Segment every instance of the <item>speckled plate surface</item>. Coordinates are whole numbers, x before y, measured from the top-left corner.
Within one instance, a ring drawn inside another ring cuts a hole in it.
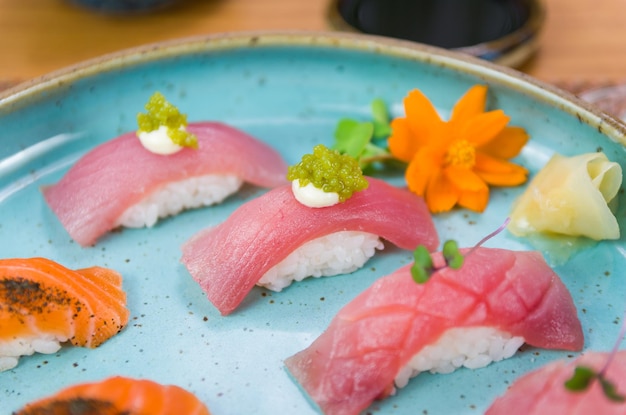
[[[56,182],[71,164],[90,148],[135,127],[135,117],[154,90],[160,90],[188,114],[189,120],[222,119],[274,145],[293,164],[317,142],[330,143],[337,120],[346,116],[367,118],[371,99],[381,97],[396,109],[409,89],[421,88],[445,114],[471,84],[489,84],[489,107],[504,109],[514,124],[525,127],[533,138],[517,161],[536,173],[554,151],[569,155],[601,149],[626,169],[625,125],[576,98],[514,72],[456,54],[401,41],[361,36],[315,33],[255,33],[191,39],[141,48],[92,61],[20,86],[0,95],[0,256],[5,257],[46,256],[72,268],[101,264],[122,272],[132,315],[128,328],[96,350],[68,347],[55,354],[23,357],[15,369],[0,373],[0,399],[3,414],[73,383],[98,380],[114,374],[145,378],[186,387],[204,401],[214,414],[316,413],[284,370],[282,360],[305,347],[322,332],[339,309],[377,278],[408,262],[411,254],[391,247],[355,274],[300,282],[277,294],[255,288],[235,314],[222,318],[179,262],[181,244],[199,229],[220,222],[235,208],[263,191],[249,187],[220,206],[190,211],[160,222],[155,228],[114,232],[101,239],[95,247],[82,248],[72,241],[41,198],[40,186]],[[475,371],[463,369],[447,375],[421,374],[395,396],[373,405],[369,412],[380,414],[479,414],[518,376],[549,361],[576,354],[525,348],[511,359]],[[600,243],[575,255],[569,262],[555,268],[568,286],[577,305],[586,336],[585,349],[607,350],[616,338],[626,300],[624,240]],[[442,240],[452,237],[469,246],[501,224],[522,188],[494,190],[487,210],[482,215],[460,210],[434,218]],[[515,249],[529,249],[525,242],[505,232],[487,244]],[[619,223],[624,230],[626,206],[625,195],[620,191]],[[390,178],[402,186],[402,177]]]

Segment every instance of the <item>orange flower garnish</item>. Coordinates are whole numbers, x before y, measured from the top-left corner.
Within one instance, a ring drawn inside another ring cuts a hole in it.
[[[423,196],[431,212],[435,213],[449,211],[456,205],[480,212],[486,208],[489,198],[489,186],[515,186],[527,181],[528,170],[507,160],[519,154],[529,137],[524,128],[507,126],[510,119],[502,110],[485,111],[487,86],[477,85],[469,89],[453,108],[449,121],[443,121],[432,104],[420,90],[412,90],[404,100],[405,117],[396,118],[391,122],[392,132],[388,140],[390,152],[395,158],[408,163],[405,175],[409,189],[418,195]]]

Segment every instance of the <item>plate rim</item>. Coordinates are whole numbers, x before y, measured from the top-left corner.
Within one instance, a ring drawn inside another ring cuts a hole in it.
[[[200,53],[209,53],[227,50],[266,47],[290,46],[339,48],[419,61],[474,75],[486,81],[495,82],[574,116],[582,123],[590,125],[626,147],[626,122],[621,120],[573,94],[515,69],[481,59],[465,53],[410,41],[368,34],[326,31],[268,30],[264,31],[250,31],[228,32],[177,38],[142,45],[117,51],[79,62],[21,83],[0,93],[0,116],[12,113],[38,100],[44,93],[65,87],[70,84],[96,75],[164,59]]]

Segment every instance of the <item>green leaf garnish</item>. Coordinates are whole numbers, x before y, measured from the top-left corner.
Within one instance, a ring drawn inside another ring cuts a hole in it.
[[[361,122],[351,119],[344,119],[340,120],[335,131],[335,143],[334,148],[340,152],[351,156],[356,159],[359,159],[365,151],[366,147],[371,141],[374,131],[374,124],[370,122]]]
[[[618,335],[617,339],[602,368],[597,373],[594,369],[584,366],[579,366],[575,367],[572,377],[564,383],[565,388],[573,392],[580,392],[588,389],[594,380],[598,380],[605,396],[610,400],[616,402],[622,402],[626,401],[626,396],[618,392],[614,383],[606,378],[606,374],[619,349],[619,346],[626,335],[626,312],[625,310],[622,326]]]
[[[427,248],[420,244],[414,252],[414,263],[410,270],[413,278],[416,283],[426,283],[433,273],[445,268],[449,268],[457,270],[463,266],[464,260],[464,256],[460,251],[457,242],[453,240],[447,240],[442,247],[442,255],[445,262],[444,266],[438,268],[434,266],[434,262]],[[511,219],[507,217],[502,225],[481,240],[466,252],[466,256],[470,255],[479,247],[488,240],[504,230]]]
[[[573,391],[584,391],[590,386],[591,382],[595,379],[597,375],[594,370],[588,367],[582,366],[577,366],[574,371],[572,377],[565,382],[565,386],[568,390]]]
[[[373,119],[374,132],[373,130],[373,139],[380,139],[388,137],[392,132],[390,124],[390,119],[387,107],[383,100],[379,98],[372,100],[371,106]]]
[[[459,250],[457,242],[453,240],[449,240],[444,243],[442,251],[443,255],[448,266],[453,269],[460,269],[463,264],[464,260],[463,256]]]
[[[391,134],[391,130],[388,111],[384,102],[380,99],[374,99],[371,104],[372,120],[368,121],[359,120],[348,118],[341,119],[338,123],[334,134],[335,142],[332,148],[344,154],[348,154],[358,160],[361,168],[365,169],[375,162],[381,162],[394,160],[386,147],[386,138]]]
[[[418,246],[413,253],[414,262],[411,268],[411,273],[414,281],[421,284],[427,282],[431,275],[435,272],[444,268],[449,267],[455,269],[459,269],[463,263],[463,257],[459,250],[456,242],[452,240],[449,240],[444,243],[443,252],[444,259],[446,263],[443,267],[438,268],[434,266],[434,262],[430,253],[426,247],[422,245]]]
[[[582,392],[588,389],[595,380],[599,382],[606,397],[610,400],[617,402],[624,402],[626,397],[618,392],[614,383],[607,379],[602,372],[597,372],[593,369],[585,366],[576,366],[572,377],[565,382],[564,384],[567,389],[573,392]]]
[[[381,98],[377,98],[372,101],[371,105],[371,109],[374,122],[382,124],[388,124],[390,119],[386,104]]]
[[[598,379],[601,385],[603,391],[606,397],[610,400],[617,402],[622,402],[626,401],[626,397],[618,392],[614,383],[613,383],[608,380],[603,376],[599,376]]]
[[[434,266],[432,258],[427,248],[423,245],[419,245],[413,253],[414,262],[411,268],[411,273],[414,281],[420,284],[425,283],[429,279],[432,274],[434,270]]]

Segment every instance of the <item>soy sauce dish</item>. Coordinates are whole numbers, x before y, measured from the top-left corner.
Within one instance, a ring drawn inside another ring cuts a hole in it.
[[[340,30],[385,36],[413,41],[430,45],[454,50],[511,67],[519,67],[535,53],[539,46],[537,37],[545,19],[545,10],[541,0],[469,0],[461,2],[454,0],[331,0],[327,9],[327,17],[331,27]]]
[[[123,276],[131,317],[124,330],[97,348],[63,347],[57,353],[23,356],[16,368],[0,373],[2,408],[13,412],[28,403],[71,385],[119,375],[178,385],[194,393],[215,414],[318,413],[286,372],[283,360],[312,344],[343,306],[379,278],[412,261],[412,253],[390,246],[353,274],[324,278],[308,278],[276,293],[256,286],[236,312],[224,317],[215,309],[181,263],[181,245],[201,229],[223,222],[237,207],[265,192],[251,186],[217,206],[190,210],[143,229],[125,229],[108,234],[90,248],[73,242],[42,198],[41,187],[57,182],[80,157],[97,145],[137,128],[136,117],[154,91],[160,91],[192,121],[212,120],[232,124],[276,148],[289,164],[295,164],[319,142],[331,146],[338,121],[343,118],[368,119],[372,100],[382,98],[394,116],[401,116],[403,99],[412,89],[421,89],[446,120],[453,105],[475,84],[488,86],[487,109],[504,109],[512,125],[524,127],[531,139],[514,162],[525,166],[533,177],[554,153],[573,155],[601,150],[626,170],[626,125],[576,97],[508,68],[461,53],[404,40],[352,33],[302,32],[258,32],[213,35],[153,44],[104,56],[25,83],[0,94],[0,252],[3,258],[46,257],[74,269],[98,265],[115,269]],[[450,374],[420,374],[394,396],[374,403],[370,410],[377,414],[453,413],[480,414],[521,375],[557,359],[573,358],[581,353],[523,348],[512,357],[477,370],[461,368]],[[592,244],[555,269],[572,294],[585,335],[584,351],[608,351],[616,338],[626,301],[624,244],[622,239]],[[433,217],[441,240],[456,239],[460,246],[471,246],[500,226],[525,186],[493,189],[487,208],[481,214],[459,208]],[[515,250],[533,249],[525,241],[505,231],[485,244]],[[626,229],[626,196],[620,191],[616,216],[622,230]],[[390,172],[382,177],[396,186],[405,187],[403,174]]]

